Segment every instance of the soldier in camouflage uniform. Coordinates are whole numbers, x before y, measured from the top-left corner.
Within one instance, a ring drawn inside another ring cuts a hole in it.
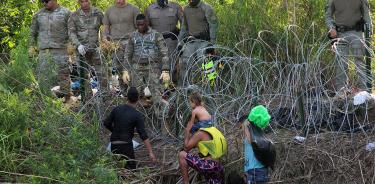
[[[161,117],[161,110],[163,106],[162,99],[162,87],[159,81],[162,79],[164,83],[168,83],[170,79],[169,72],[169,67],[168,50],[162,35],[149,27],[145,15],[141,14],[137,16],[137,26],[138,30],[134,32],[130,35],[129,42],[125,54],[125,62],[130,64],[124,67],[132,69],[130,78],[131,82],[131,85],[136,87],[142,91],[146,91],[143,89],[149,88],[151,93],[153,105],[152,109],[159,120]],[[141,97],[147,97],[149,94],[143,93]]]
[[[204,53],[204,48],[211,44],[215,44],[216,40],[216,36],[218,28],[218,21],[215,13],[212,7],[205,3],[200,0],[189,0],[189,4],[184,8],[184,19],[179,36],[180,41],[184,40],[186,43],[182,49],[183,52],[182,57],[182,61],[179,67],[180,72],[179,79],[179,85],[182,85],[183,79],[185,76],[188,68],[187,67],[192,65],[192,60],[203,57]]]
[[[81,88],[85,91],[81,91],[82,97],[84,101],[92,97],[92,91],[90,85],[90,74],[95,73],[98,81],[99,81],[99,90],[102,95],[107,92],[109,92],[109,88],[107,80],[107,74],[108,70],[105,64],[101,59],[99,49],[99,31],[104,16],[102,12],[98,9],[94,7],[90,6],[90,0],[78,0],[80,7],[77,11],[72,14],[69,20],[69,33],[70,39],[74,46],[78,50],[81,70],[81,76],[85,76],[81,83]]]
[[[363,31],[364,23],[371,25],[371,19],[370,17],[368,0],[348,0],[344,1],[340,0],[328,0],[326,10],[326,23],[329,29],[330,38],[338,38],[338,42],[335,43],[336,59],[335,68],[336,74],[335,83],[336,91],[348,85],[348,64],[349,66],[348,58],[350,54],[354,57],[354,61],[358,75],[359,82],[358,87],[362,89],[366,89],[366,82],[368,79],[366,76],[366,69],[363,56],[365,51],[364,44]]]
[[[119,80],[120,84],[120,88],[124,95],[127,93],[123,91],[126,89],[129,82],[129,74],[124,71],[128,71],[128,69],[125,69],[123,64],[124,58],[124,54],[127,44],[128,44],[129,34],[136,30],[135,24],[135,20],[136,16],[140,13],[140,10],[136,7],[129,3],[124,0],[116,0],[116,4],[108,9],[105,13],[104,20],[103,19],[106,40],[110,41],[119,46],[112,55],[113,59],[113,63],[121,74],[121,79]]]
[[[178,23],[182,24],[183,18],[183,13],[182,8],[179,4],[172,2],[168,2],[168,0],[158,0],[152,4],[146,9],[145,14],[149,22],[151,28],[162,34],[167,44],[168,50],[168,55],[170,60],[170,64],[173,65],[172,58],[173,58],[172,54],[176,52],[176,47],[177,49],[179,31],[178,26],[177,28]],[[176,82],[178,81],[173,81]]]
[[[70,88],[70,80],[69,75],[70,73],[68,61],[67,46],[69,40],[68,33],[68,20],[71,13],[69,10],[59,5],[56,0],[41,0],[45,7],[43,8],[33,16],[32,22],[30,27],[29,46],[29,55],[31,56],[35,54],[35,45],[38,45],[39,54],[38,59],[39,59],[38,66],[36,73],[38,80],[39,86],[47,89],[41,89],[50,91],[51,85],[48,81],[51,81],[50,74],[55,75],[57,69],[58,83],[61,92],[65,97],[64,102],[70,100],[71,93]]]

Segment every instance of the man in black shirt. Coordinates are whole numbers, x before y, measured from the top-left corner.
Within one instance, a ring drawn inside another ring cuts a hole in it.
[[[105,127],[112,132],[110,140],[111,142],[111,150],[114,154],[118,154],[123,155],[122,158],[129,160],[126,164],[126,169],[135,169],[136,167],[134,152],[132,141],[134,134],[135,127],[141,138],[144,142],[148,150],[150,158],[152,162],[156,162],[156,158],[152,150],[151,145],[145,130],[144,119],[141,113],[135,109],[135,107],[139,98],[139,93],[135,87],[131,87],[128,91],[127,97],[128,99],[128,103],[123,105],[118,106],[111,112],[109,116],[104,122]]]

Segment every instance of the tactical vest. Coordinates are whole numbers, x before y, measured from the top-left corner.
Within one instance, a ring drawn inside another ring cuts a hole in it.
[[[187,6],[184,10],[184,15],[187,22],[189,33],[189,35],[194,36],[198,36],[204,33],[208,33],[209,31],[209,25],[207,19],[205,15],[205,12],[202,6],[204,5],[202,1],[201,4],[197,7],[193,7]]]
[[[344,0],[346,1],[340,0],[333,0],[334,12],[335,21],[336,25],[343,26],[354,26],[362,17],[363,12],[362,11],[362,0]]]
[[[178,5],[173,4],[175,3],[170,2],[166,8],[161,8],[156,4],[152,4],[148,10],[150,20],[150,24],[152,28],[161,33],[168,32],[172,32],[176,30],[177,30],[178,18]]]
[[[213,127],[208,127],[210,128],[201,128],[198,130],[204,131],[210,134],[211,135],[213,139],[208,141],[200,141],[198,144],[198,149],[200,154],[205,157],[207,156],[211,156],[212,159],[217,159],[223,156],[227,151],[227,142],[224,136],[223,135],[217,128]]]
[[[134,58],[137,59],[149,59],[156,60],[158,57],[158,53],[159,53],[157,45],[157,36],[156,34],[157,32],[153,30],[150,30],[147,34],[143,35],[136,31],[132,38],[134,43]]]

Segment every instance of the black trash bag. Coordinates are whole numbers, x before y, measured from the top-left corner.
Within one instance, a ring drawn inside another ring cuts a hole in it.
[[[269,167],[274,170],[274,166],[276,159],[276,149],[272,141],[266,138],[266,137],[262,129],[250,123],[248,127],[250,132],[252,136],[252,141],[251,143],[256,159],[260,161],[265,167]]]

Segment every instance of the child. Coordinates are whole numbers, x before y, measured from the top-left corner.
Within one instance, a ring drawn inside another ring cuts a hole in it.
[[[192,112],[191,117],[187,125],[186,130],[187,133],[191,133],[192,135],[201,128],[207,128],[213,126],[212,119],[212,118],[208,111],[203,106],[202,102],[202,98],[199,93],[192,93],[189,98],[190,104],[192,108]]]
[[[257,129],[261,131],[268,125],[271,118],[266,108],[262,105],[258,105],[251,110],[248,116],[241,117],[239,121],[239,126],[242,130],[244,135],[244,151],[245,161],[244,170],[246,174],[246,183],[251,184],[264,184],[268,183],[269,179],[268,172],[268,167],[270,167],[265,164],[269,162],[263,162],[259,160],[253,148],[254,138],[260,135],[254,135],[254,129]],[[275,159],[274,157],[270,157],[266,159],[271,160],[271,161]]]

